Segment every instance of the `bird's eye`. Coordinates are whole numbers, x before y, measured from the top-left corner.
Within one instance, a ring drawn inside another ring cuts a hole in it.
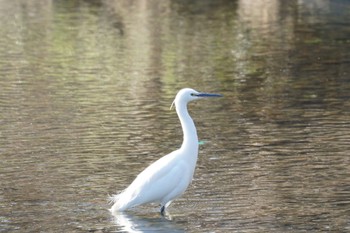
[[[194,93],[189,94],[192,96],[196,96],[196,94]]]

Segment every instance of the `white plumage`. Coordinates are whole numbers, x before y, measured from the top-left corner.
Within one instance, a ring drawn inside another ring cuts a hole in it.
[[[183,194],[192,180],[196,164],[198,153],[198,139],[196,129],[193,121],[187,111],[187,103],[193,100],[205,97],[218,97],[222,95],[216,94],[200,93],[190,88],[186,88],[179,91],[172,105],[175,104],[177,114],[180,120],[183,131],[183,142],[181,148],[161,158],[153,163],[140,173],[132,183],[123,191],[120,194],[114,195],[111,198],[113,205],[110,210],[113,214],[147,203],[161,203],[161,214],[168,207],[173,200]]]

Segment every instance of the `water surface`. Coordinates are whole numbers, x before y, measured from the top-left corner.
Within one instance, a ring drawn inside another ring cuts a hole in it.
[[[0,232],[254,232],[350,232],[350,101],[350,65],[350,4],[346,1],[325,1],[321,0],[289,1],[174,1],[23,1],[0,1]],[[225,98],[191,103],[189,108],[197,126],[198,134],[202,143],[194,181],[183,197],[173,202],[166,218],[160,217],[158,205],[144,206],[113,218],[108,211],[107,196],[124,189],[146,165],[177,148],[181,145],[182,134],[176,114],[169,107],[177,91],[183,87],[224,94]]]

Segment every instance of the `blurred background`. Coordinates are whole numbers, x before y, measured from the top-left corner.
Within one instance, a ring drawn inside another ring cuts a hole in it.
[[[12,1],[0,0],[0,232],[268,232],[343,232],[350,231],[350,34],[350,2],[346,0],[161,0],[58,0]],[[190,87],[196,90],[223,94],[225,98],[192,102],[188,108],[196,124],[201,144],[198,163],[193,183],[184,195],[169,207],[170,216],[162,218],[157,205],[144,206],[113,218],[108,211],[107,195],[121,191],[150,163],[179,147],[182,141],[182,132],[175,111],[168,110],[178,90],[184,87]]]

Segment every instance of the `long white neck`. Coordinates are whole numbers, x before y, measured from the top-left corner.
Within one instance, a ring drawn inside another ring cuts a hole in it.
[[[183,132],[183,142],[180,150],[186,151],[186,154],[194,155],[196,159],[198,155],[198,140],[196,128],[193,121],[188,112],[187,107],[186,105],[181,105],[181,104],[176,106],[176,111],[180,120]]]

